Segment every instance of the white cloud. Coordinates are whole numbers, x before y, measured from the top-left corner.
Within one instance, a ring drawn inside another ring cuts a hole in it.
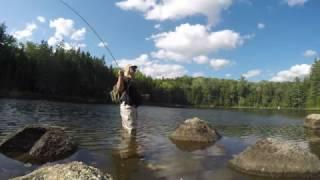
[[[79,29],[73,32],[71,36],[71,39],[78,41],[83,40],[86,32],[86,29],[84,28],[80,28],[82,29]]]
[[[297,6],[302,6],[309,0],[285,0],[285,1],[290,7]]]
[[[281,82],[288,81],[293,81],[296,77],[301,78],[303,78],[309,75],[311,70],[311,65],[305,64],[296,65],[292,66],[289,70],[285,70],[278,72],[275,76],[271,78],[271,81]]]
[[[118,2],[115,4],[122,9],[125,10],[135,10],[143,12],[145,12],[149,10],[153,7],[156,6],[156,0],[128,0],[124,1]]]
[[[308,49],[310,50],[306,50],[303,55],[306,57],[316,57],[318,53],[314,50]]]
[[[210,32],[205,26],[198,24],[192,25],[188,24],[183,24],[175,28],[175,31],[165,32],[153,35],[149,38],[154,41],[156,47],[159,48],[158,52],[153,53],[154,57],[161,59],[169,59],[179,61],[186,59],[189,61],[190,58],[201,55],[219,51],[219,50],[232,49],[242,45],[244,41],[244,37],[243,37],[238,33],[231,30],[225,30],[214,32]]]
[[[248,79],[254,77],[259,76],[261,74],[261,70],[255,69],[257,70],[251,70],[241,75],[244,77]]]
[[[58,37],[53,36],[48,39],[48,44],[49,46],[53,46],[57,44],[63,40],[63,38],[59,36],[60,37]]]
[[[174,78],[179,77],[184,75],[188,72],[187,71],[183,66],[176,64],[162,64],[157,61],[153,60],[150,60],[148,55],[147,54],[143,54],[137,58],[133,59],[120,59],[118,62],[120,67],[125,67],[126,64],[133,64],[137,65],[139,70],[144,74],[148,76],[150,76],[154,78]]]
[[[229,78],[229,77],[233,76],[229,73],[228,73],[224,75],[226,76],[225,77]]]
[[[162,59],[170,60],[174,60],[178,62],[189,62],[191,61],[184,56],[185,55],[179,54],[174,52],[161,49],[156,52],[151,52],[151,56],[155,58]]]
[[[46,22],[46,19],[42,16],[38,16],[37,19],[39,22],[44,23]]]
[[[63,48],[66,50],[71,50],[73,48],[72,45],[66,42],[63,44]]]
[[[85,46],[87,45],[78,41],[84,40],[86,31],[85,27],[78,29],[77,30],[74,26],[74,21],[70,19],[61,18],[57,18],[57,19],[52,20],[51,19],[49,24],[50,28],[54,28],[55,32],[53,36],[48,39],[48,45],[53,46],[57,45],[58,43],[62,41],[66,38],[68,38],[71,40],[77,41],[77,42],[73,42],[67,43],[69,42],[64,42],[64,48],[67,50],[81,48],[87,47]]]
[[[55,37],[71,36],[74,31],[75,31],[74,26],[74,21],[70,19],[59,18],[49,22],[51,23],[49,24],[50,28],[55,28]]]
[[[204,74],[201,72],[195,72],[197,73],[193,73],[192,76],[193,77],[204,77]]]
[[[18,31],[13,32],[13,36],[19,40],[22,39],[31,37],[33,33],[37,28],[37,25],[34,23],[28,23],[25,28],[25,29]]]
[[[104,47],[109,45],[105,42],[100,42],[98,45],[98,47]]]
[[[160,24],[156,24],[155,26],[154,24],[154,28],[158,30],[159,30],[161,29],[161,25]]]
[[[144,13],[145,19],[150,20],[157,20],[161,21],[170,20],[174,20],[196,15],[202,15],[207,17],[209,25],[214,25],[218,23],[222,12],[227,9],[232,5],[232,0],[124,0],[115,4],[123,10],[134,10],[139,11]]]
[[[263,23],[258,23],[257,26],[258,29],[264,29],[265,28],[265,24]]]
[[[209,62],[209,58],[207,56],[201,55],[202,56],[198,56],[193,58],[194,62],[196,62],[198,64],[207,64]]]
[[[213,69],[217,71],[222,69],[230,65],[231,65],[231,61],[230,60],[222,59],[213,59],[211,60],[210,61],[210,65]]]
[[[73,43],[71,44],[74,49],[83,48],[87,47],[86,46],[86,44],[84,43]]]

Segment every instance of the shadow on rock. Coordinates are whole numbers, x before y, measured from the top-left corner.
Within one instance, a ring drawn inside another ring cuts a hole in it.
[[[72,154],[76,151],[77,147],[76,143],[64,132],[62,128],[58,127],[50,127],[30,125],[19,130],[15,133],[11,135],[4,141],[0,144],[0,152],[9,157],[23,162],[27,162],[36,164],[40,164],[54,161],[62,159],[67,157]]]
[[[307,129],[307,127],[304,132],[305,132],[305,138],[308,142],[310,151],[316,155],[317,155],[319,159],[320,157],[320,130],[311,129]]]

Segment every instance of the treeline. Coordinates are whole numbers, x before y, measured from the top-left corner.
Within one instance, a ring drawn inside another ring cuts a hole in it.
[[[24,44],[18,43],[15,38],[6,33],[6,28],[3,23],[0,27],[0,96],[2,92],[27,92],[36,94],[40,94],[44,97],[69,97],[85,99],[99,99],[105,102],[110,102],[108,93],[116,81],[117,70],[105,64],[104,57],[100,58],[90,55],[90,53],[77,50],[65,50],[62,43],[55,48],[49,47],[47,43],[43,41],[39,44],[28,42]],[[271,82],[267,81],[255,82],[249,82],[242,77],[238,80],[233,80],[210,78],[202,78],[182,77],[174,79],[154,79],[145,76],[140,73],[137,74],[137,81],[139,89],[143,94],[150,94],[149,103],[169,105],[184,105],[218,107],[267,107],[274,108],[278,107],[297,108],[320,108],[320,60],[316,60],[312,66],[311,75],[305,79],[297,79],[293,82]]]
[[[18,44],[16,40],[10,35],[5,32],[6,28],[3,23],[0,27],[0,91],[5,92],[11,91],[30,92],[40,94],[49,97],[80,97],[84,99],[89,98],[106,98],[106,91],[110,89],[110,84],[114,83],[115,79],[112,67],[107,67],[103,58],[94,57],[87,52],[81,52],[80,49],[76,50],[65,50],[62,43],[55,48],[49,47],[47,43],[43,41],[39,44],[28,42],[25,44]]]

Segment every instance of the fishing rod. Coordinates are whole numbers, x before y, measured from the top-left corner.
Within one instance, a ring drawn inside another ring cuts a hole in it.
[[[116,64],[119,68],[120,67],[116,60],[116,59],[113,54],[110,48],[108,47],[103,39],[97,32],[84,17],[79,14],[81,13],[79,13],[67,3],[62,0],[59,1],[74,13],[82,19],[96,36],[101,42],[103,46],[107,51],[109,53],[113,60]]]

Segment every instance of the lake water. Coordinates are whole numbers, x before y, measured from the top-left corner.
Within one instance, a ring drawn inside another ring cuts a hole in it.
[[[80,146],[77,152],[69,158],[54,163],[68,162],[76,160],[84,162],[112,175],[115,180],[150,180],[154,179],[183,180],[207,180],[212,179],[221,180],[246,179],[251,180],[256,179],[260,180],[269,179],[242,174],[228,168],[227,163],[232,157],[245,149],[248,145],[253,144],[260,138],[269,137],[276,137],[295,142],[320,156],[320,143],[316,140],[320,138],[302,127],[304,117],[311,112],[302,111],[254,110],[195,109],[168,108],[143,106],[139,108],[138,134],[136,140],[129,140],[121,134],[121,122],[119,114],[119,107],[114,105],[100,105],[65,103],[42,101],[0,99],[0,143],[9,134],[28,124],[41,124],[56,125],[65,127],[67,132],[77,140]],[[198,117],[209,122],[219,131],[223,138],[210,147],[200,150],[190,151],[184,148],[178,147],[168,139],[168,136],[184,119]],[[38,165],[25,164],[0,154],[0,180],[23,175],[37,169]]]

